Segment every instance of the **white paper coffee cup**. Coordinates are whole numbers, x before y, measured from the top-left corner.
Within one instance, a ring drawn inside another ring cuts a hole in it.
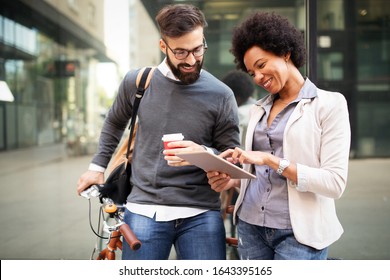
[[[182,133],[175,133],[171,134],[164,134],[162,138],[162,140],[164,143],[164,149],[166,150],[171,148],[169,146],[168,148],[168,143],[175,141],[180,141],[184,139],[184,137]],[[173,163],[178,161],[168,161],[168,163]]]

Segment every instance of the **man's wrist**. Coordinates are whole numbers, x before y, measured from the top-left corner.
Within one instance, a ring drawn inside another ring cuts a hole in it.
[[[88,169],[90,171],[92,171],[104,173],[106,169],[105,168],[100,166],[93,163],[90,163]]]
[[[209,153],[214,154],[214,151],[210,148],[209,148],[204,145],[200,145]]]

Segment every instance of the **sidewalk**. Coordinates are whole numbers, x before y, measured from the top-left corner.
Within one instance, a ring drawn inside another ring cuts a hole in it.
[[[77,157],[68,157],[62,144],[43,147],[0,153],[0,221],[1,225],[0,236],[0,259],[89,259],[96,240],[89,226],[88,215],[88,201],[76,195],[76,184],[79,177],[87,168],[92,155]],[[349,183],[343,196],[337,203],[337,212],[345,231],[341,239],[330,247],[329,258],[359,260],[357,259],[390,259],[390,170],[390,159],[350,160]],[[93,225],[97,220],[97,204],[92,201]]]
[[[390,259],[390,164],[390,159],[361,159],[361,160],[350,160],[348,185],[341,199],[336,202],[338,216],[344,228],[344,233],[340,240],[330,247],[330,257],[346,259],[364,259],[371,260]]]
[[[0,222],[1,226],[0,235],[0,259],[89,259],[95,243],[95,239],[88,222],[88,201],[76,195],[76,186],[78,178],[88,167],[91,156],[75,157],[67,157],[64,147],[60,145],[50,146],[0,153],[0,207],[1,211]],[[92,214],[98,214],[97,207],[92,207]]]
[[[33,168],[43,164],[47,164],[62,160],[66,158],[66,152],[64,144],[54,144],[41,147],[28,148],[11,151],[0,152],[0,177],[7,174]]]

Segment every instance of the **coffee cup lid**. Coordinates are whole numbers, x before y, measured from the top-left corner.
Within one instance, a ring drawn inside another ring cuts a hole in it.
[[[176,133],[172,134],[167,134],[163,135],[162,140],[163,141],[172,141],[183,140],[184,138],[183,134],[181,133]]]

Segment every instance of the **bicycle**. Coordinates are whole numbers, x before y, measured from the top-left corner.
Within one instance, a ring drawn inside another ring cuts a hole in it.
[[[122,246],[121,235],[126,240],[132,250],[137,250],[141,248],[141,243],[127,224],[124,223],[123,218],[125,207],[124,205],[115,205],[112,200],[106,197],[102,197],[100,190],[105,185],[94,185],[81,193],[81,196],[89,200],[89,220],[91,229],[97,237],[96,245],[91,255],[91,259],[102,260],[115,260],[117,250],[122,250]],[[94,228],[92,224],[91,203],[90,198],[98,198],[101,204],[99,213],[98,233]],[[238,238],[226,236],[226,246],[236,249],[238,245]],[[225,212],[224,217],[225,218],[227,214],[232,214],[234,209],[234,205],[228,205],[223,212]],[[103,226],[99,225],[101,220],[103,220]],[[104,240],[107,240],[106,245],[102,244]],[[94,256],[96,252],[99,253],[95,259]],[[106,217],[104,217],[104,213],[107,213]],[[113,220],[114,224],[110,225]]]
[[[81,196],[89,200],[89,222],[92,230],[98,239],[90,259],[95,259],[93,254],[98,253],[96,260],[116,260],[116,253],[118,249],[122,252],[122,242],[121,237],[123,237],[129,245],[132,250],[137,250],[141,248],[141,243],[127,224],[123,220],[125,206],[117,205],[109,198],[101,196],[100,191],[105,185],[93,185],[81,193]],[[98,198],[101,204],[99,213],[98,226],[97,232],[92,225],[91,202],[90,198]],[[103,240],[107,240],[106,245],[103,245]],[[103,226],[99,225],[101,220],[103,220]],[[107,214],[105,217],[103,213]],[[114,222],[114,224],[110,223]]]

